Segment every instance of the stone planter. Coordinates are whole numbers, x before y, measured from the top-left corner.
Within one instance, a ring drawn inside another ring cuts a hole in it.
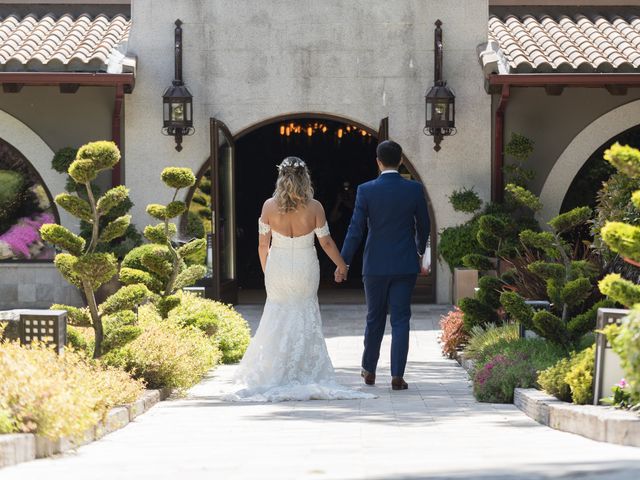
[[[455,268],[453,278],[453,302],[456,306],[462,298],[471,297],[475,297],[475,290],[478,286],[478,280],[479,274],[478,270],[465,268]]]

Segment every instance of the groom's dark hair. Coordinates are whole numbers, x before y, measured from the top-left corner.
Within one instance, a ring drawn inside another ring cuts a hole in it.
[[[378,160],[386,167],[398,167],[401,161],[402,154],[402,150],[401,146],[397,143],[393,141],[389,140],[385,140],[378,145],[376,152]]]

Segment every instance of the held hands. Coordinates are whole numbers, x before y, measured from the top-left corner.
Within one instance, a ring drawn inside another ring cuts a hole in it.
[[[342,265],[337,267],[334,274],[334,278],[336,283],[341,283],[347,280],[348,272],[348,268],[350,268],[346,265]]]

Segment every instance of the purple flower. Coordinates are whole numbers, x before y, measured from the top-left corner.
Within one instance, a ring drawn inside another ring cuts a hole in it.
[[[26,258],[30,258],[30,254],[29,247],[35,243],[41,241],[39,229],[43,224],[55,222],[52,214],[44,213],[34,218],[26,217],[22,218],[6,232],[0,236],[0,240],[6,243],[16,255],[21,255]]]

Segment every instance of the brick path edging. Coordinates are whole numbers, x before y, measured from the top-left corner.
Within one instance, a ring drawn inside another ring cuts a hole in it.
[[[631,412],[616,409],[612,407],[588,405],[577,405],[562,401],[535,388],[527,389],[516,388],[514,394],[514,405],[531,418],[542,424],[558,430],[583,436],[598,441],[630,446],[640,447],[640,416]],[[466,358],[462,352],[458,352],[455,357],[459,364],[469,373],[475,368],[475,361]]]
[[[64,437],[52,440],[33,434],[8,434],[0,435],[0,468],[36,459],[50,456],[68,451],[98,440],[106,435],[123,427],[140,415],[146,412],[157,403],[169,397],[172,392],[171,389],[147,390],[136,402],[112,408],[108,413],[104,421],[86,431],[78,438],[72,438]]]

